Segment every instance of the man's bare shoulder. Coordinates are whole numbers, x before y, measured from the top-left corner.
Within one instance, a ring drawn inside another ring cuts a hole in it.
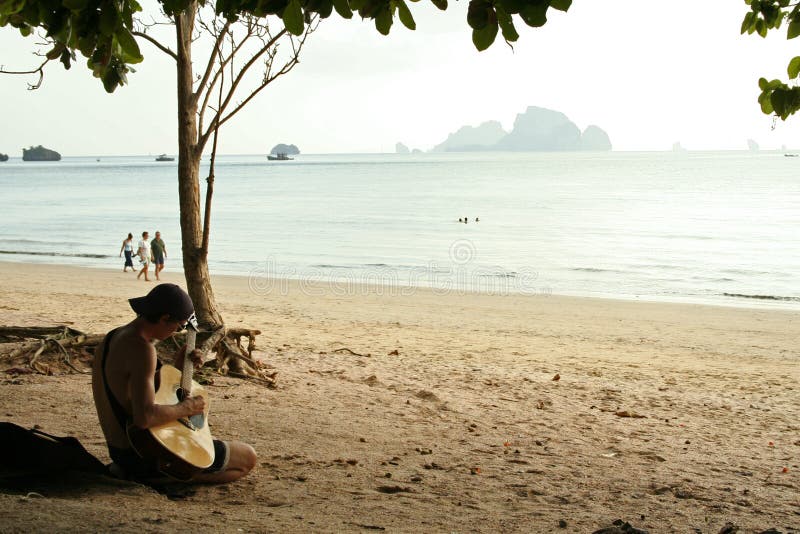
[[[137,368],[154,368],[157,356],[155,348],[153,344],[142,337],[138,331],[131,325],[127,325],[117,330],[110,344],[110,352],[113,352],[115,361],[122,363],[129,370]]]

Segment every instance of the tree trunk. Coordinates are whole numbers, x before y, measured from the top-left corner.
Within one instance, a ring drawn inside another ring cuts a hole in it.
[[[197,317],[203,329],[210,330],[223,325],[223,320],[217,309],[208,271],[207,254],[202,247],[202,238],[203,228],[201,219],[199,170],[203,147],[198,145],[197,124],[197,102],[193,94],[193,84],[194,80],[191,51],[195,16],[197,11],[197,1],[190,3],[186,10],[176,17],[177,48],[178,130],[178,175],[183,264],[188,292],[192,299]]]

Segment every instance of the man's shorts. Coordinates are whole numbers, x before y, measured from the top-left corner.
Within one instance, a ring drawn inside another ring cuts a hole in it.
[[[108,448],[112,461],[123,471],[121,478],[131,479],[142,482],[155,479],[162,479],[166,476],[161,472],[157,470],[154,464],[150,464],[139,456],[132,448],[122,449],[109,445]],[[202,471],[203,474],[214,473],[220,472],[226,469],[230,458],[230,448],[228,443],[214,438],[213,442],[215,454],[215,459],[211,466]]]
[[[154,255],[154,263],[157,265],[164,265],[164,256],[162,255],[157,255]]]

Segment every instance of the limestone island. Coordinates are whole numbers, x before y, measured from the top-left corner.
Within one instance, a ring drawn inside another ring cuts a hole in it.
[[[271,154],[299,155],[300,151],[298,147],[292,144],[276,144],[269,153]]]
[[[561,112],[534,106],[530,106],[524,113],[518,114],[511,132],[506,132],[498,121],[488,121],[477,127],[466,126],[449,135],[446,140],[433,148],[433,152],[504,151],[610,151],[612,147],[608,134],[598,126],[590,125],[583,132]]]
[[[0,162],[4,162],[8,161],[9,157],[7,154],[0,153]]]
[[[41,145],[27,149],[23,149],[23,161],[61,161],[61,155],[57,152],[46,148]]]

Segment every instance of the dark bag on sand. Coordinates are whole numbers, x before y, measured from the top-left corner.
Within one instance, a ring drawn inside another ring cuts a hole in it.
[[[99,474],[109,474],[105,465],[87,451],[75,437],[58,437],[33,429],[29,430],[9,422],[0,422],[0,477],[12,477],[22,475],[48,475],[66,471],[78,471]]]

